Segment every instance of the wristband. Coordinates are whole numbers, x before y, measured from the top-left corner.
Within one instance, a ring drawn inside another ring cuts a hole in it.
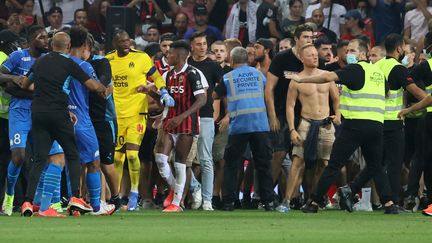
[[[292,132],[296,130],[295,129],[291,129],[290,131],[289,129],[289,134],[290,136]]]

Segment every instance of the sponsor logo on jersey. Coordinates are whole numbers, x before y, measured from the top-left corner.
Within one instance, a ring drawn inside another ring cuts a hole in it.
[[[128,76],[126,75],[115,75],[113,78],[113,83],[114,87],[128,87],[128,81],[127,83]]]
[[[131,61],[129,64],[129,68],[134,68],[135,66],[134,62]]]
[[[22,57],[21,60],[25,62],[26,61],[31,61],[31,57]]]
[[[142,124],[137,124],[137,132],[139,133],[143,133],[144,131],[144,125]]]
[[[170,92],[171,94],[178,93],[184,93],[184,86],[171,86],[170,88]]]

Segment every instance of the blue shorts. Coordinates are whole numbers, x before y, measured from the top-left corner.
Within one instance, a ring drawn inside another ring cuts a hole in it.
[[[81,164],[85,164],[90,163],[97,160],[100,160],[99,149],[99,147],[97,137],[95,131],[93,127],[90,128],[85,130],[75,130],[75,137],[77,145],[78,151],[79,151]]]
[[[12,150],[18,148],[26,149],[27,141],[29,138],[32,125],[31,118],[31,110],[27,109],[15,108],[17,109],[9,109],[9,131],[10,149]],[[58,153],[63,153],[63,150],[59,144],[55,141],[54,141],[50,150],[49,155],[60,154]]]

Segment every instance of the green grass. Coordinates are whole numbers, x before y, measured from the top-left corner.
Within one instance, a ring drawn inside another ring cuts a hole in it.
[[[385,215],[381,212],[368,213],[358,212],[350,214],[342,211],[323,211],[317,214],[304,214],[298,211],[291,211],[287,213],[239,210],[232,212],[220,212],[186,211],[180,214],[164,214],[156,210],[143,210],[133,213],[122,212],[109,217],[94,217],[90,216],[59,218],[24,218],[16,214],[11,217],[0,217],[0,243],[17,242],[85,242],[131,242],[164,242],[168,243],[187,242],[318,242],[344,242],[348,243],[361,242],[381,242],[385,243],[408,242],[432,242],[432,218],[423,216],[419,213],[398,215]]]

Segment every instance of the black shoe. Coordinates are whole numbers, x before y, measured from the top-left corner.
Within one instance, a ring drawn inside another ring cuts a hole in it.
[[[342,210],[346,210],[349,212],[353,212],[353,197],[352,192],[349,186],[347,184],[346,186],[340,187],[338,189],[338,194],[340,198],[339,205]]]
[[[224,203],[222,209],[224,211],[233,211],[235,208],[235,204],[233,203]]]
[[[121,199],[121,205],[126,206],[127,206],[128,202],[129,201],[127,196],[123,196]]]
[[[237,199],[234,203],[236,209],[241,209],[242,207],[242,205],[239,199]]]
[[[264,203],[263,208],[264,206],[265,211],[275,211],[275,207],[276,209],[274,202],[269,202],[271,203]]]
[[[121,197],[116,196],[118,197],[112,198],[109,200],[108,201],[109,204],[113,204],[115,207],[115,211],[116,211],[121,207],[122,203],[121,199],[119,198]]]
[[[260,201],[259,199],[253,198],[251,201],[251,209],[258,209]]]
[[[253,209],[252,205],[251,200],[250,198],[243,198],[241,201],[241,205],[243,209]]]
[[[212,199],[212,205],[214,209],[221,210],[223,208],[223,204],[220,198],[221,197],[215,196],[213,196]]]
[[[372,207],[373,211],[378,211],[383,210],[383,205],[381,204],[373,204],[372,202]]]
[[[300,210],[302,207],[303,206],[302,201],[300,198],[296,197],[297,198],[293,198],[290,202],[290,208],[294,210]]]
[[[420,199],[420,201],[419,205],[418,210],[423,210],[427,208],[430,203],[429,202],[428,198],[426,196],[422,196]]]
[[[416,197],[411,195],[406,198],[405,199],[405,207],[404,207],[405,209],[413,212],[416,205]]]
[[[310,201],[306,203],[301,209],[302,212],[305,213],[317,213],[319,208],[319,206],[318,205],[313,203],[313,201]]]
[[[401,207],[395,204],[393,204],[387,207],[384,207],[384,214],[397,214],[404,213],[408,212],[408,211]]]
[[[162,208],[164,199],[164,194],[160,193],[158,193],[155,195],[155,199],[154,197],[153,202],[157,207]]]

